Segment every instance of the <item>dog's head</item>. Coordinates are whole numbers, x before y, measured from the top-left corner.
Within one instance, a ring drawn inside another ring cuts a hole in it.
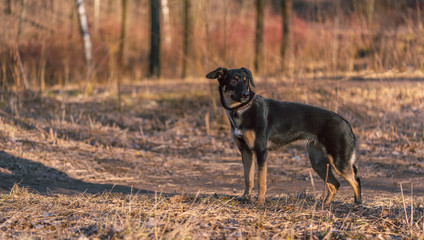
[[[225,103],[226,107],[232,108],[247,102],[250,100],[254,93],[251,89],[251,86],[255,87],[251,71],[243,67],[239,69],[229,69],[220,67],[215,70],[207,74],[206,77],[210,79],[218,79],[219,83],[219,88],[221,95],[221,100],[223,100],[223,104]]]

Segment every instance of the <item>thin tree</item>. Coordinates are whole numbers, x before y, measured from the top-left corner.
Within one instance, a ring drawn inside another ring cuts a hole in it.
[[[163,21],[162,25],[163,27],[163,31],[165,47],[168,49],[171,47],[172,38],[171,36],[170,15],[170,11],[169,7],[168,0],[161,0],[161,6]]]
[[[93,6],[94,12],[93,11],[94,18],[94,31],[97,32],[99,28],[100,9],[100,0],[94,0],[94,8]]]
[[[191,5],[190,0],[184,0],[184,30],[183,34],[184,38],[183,49],[183,67],[182,78],[186,78],[187,76],[187,71],[189,58],[190,52],[189,54],[189,49],[191,49],[191,42],[192,30],[190,18],[190,11]]]
[[[287,54],[290,43],[290,19],[292,8],[292,0],[281,0],[282,20],[282,29],[281,50],[280,54],[281,58],[281,67],[282,71],[285,71],[287,67]]]
[[[382,57],[381,53],[383,53],[380,48],[382,43],[382,32],[381,27],[377,24],[373,24],[374,12],[375,4],[375,0],[355,0],[351,3],[353,3],[353,9],[356,14],[361,17],[364,17],[367,21],[369,33],[367,36],[369,38],[367,39],[371,44],[370,53],[371,51],[371,60],[370,64],[372,65],[374,69],[382,68]],[[386,8],[388,9],[396,1],[382,1],[381,4],[382,9]]]
[[[128,1],[126,0],[122,0],[121,3],[122,4],[121,8],[122,12],[121,17],[121,29],[119,43],[118,60],[119,68],[118,73],[122,74],[123,73],[124,65],[124,54],[126,38],[126,34],[127,30],[126,31],[127,21],[127,13]],[[122,109],[121,100],[120,81],[121,77],[115,78],[117,90],[118,96],[119,110],[121,113]]]
[[[151,30],[150,52],[149,63],[149,76],[151,77],[155,77],[159,78],[160,76],[160,15],[161,9],[160,4],[160,0],[150,0],[150,4]]]
[[[263,28],[264,8],[264,0],[256,0],[256,10],[257,14],[256,18],[256,22],[255,43],[255,47],[254,64],[254,68],[257,73],[259,69],[259,68],[262,64],[261,58],[262,58],[263,38]]]
[[[27,0],[21,0],[21,7],[20,18],[18,28],[16,44],[16,54],[17,60],[19,64],[20,74],[21,72],[22,79],[24,86],[25,89],[28,89],[29,86],[24,67],[23,66],[22,60],[20,56],[19,45],[20,38],[22,31],[23,26],[23,22],[25,21],[26,10],[27,4]],[[18,77],[17,84],[19,90],[20,88],[20,81],[21,81]]]
[[[123,61],[124,56],[125,42],[126,37],[127,15],[127,11],[128,1],[126,0],[122,0],[122,9],[121,30],[120,36],[119,47],[118,58],[118,62],[121,68],[124,66],[124,59]]]
[[[375,0],[355,0],[353,1],[352,2],[353,6],[353,10],[359,15],[361,15],[365,16],[368,21],[369,24],[371,25],[373,23],[375,4]],[[390,5],[391,3],[391,1],[384,2],[383,0],[383,2]]]
[[[12,6],[12,0],[6,0],[6,5],[4,11],[6,14],[12,14],[13,11]]]
[[[26,10],[27,4],[27,0],[21,0],[21,9],[18,28],[17,39],[17,43],[19,43],[20,38],[22,31],[23,24],[25,20]]]
[[[87,84],[91,76],[92,64],[92,45],[90,35],[88,30],[88,26],[86,13],[83,0],[76,0],[76,5],[77,11],[80,30],[83,42],[84,51],[86,67],[86,84]]]
[[[367,19],[370,25],[374,24],[373,23],[374,15],[375,4],[375,0],[368,0],[367,3]]]

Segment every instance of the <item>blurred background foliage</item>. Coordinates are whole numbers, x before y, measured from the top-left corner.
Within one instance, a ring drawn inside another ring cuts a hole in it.
[[[132,80],[136,81],[145,78],[180,78],[203,77],[206,72],[219,66],[251,68],[256,75],[269,76],[341,73],[368,71],[421,71],[423,66],[424,39],[422,21],[423,0],[221,0],[217,1],[207,0],[82,0],[70,1],[48,0],[1,0],[0,5],[1,34],[0,39],[0,89],[12,89],[35,88],[43,90],[46,86],[88,83],[114,84],[120,81]],[[87,63],[81,32],[81,17],[78,13],[76,2],[83,2],[91,45],[92,59]]]

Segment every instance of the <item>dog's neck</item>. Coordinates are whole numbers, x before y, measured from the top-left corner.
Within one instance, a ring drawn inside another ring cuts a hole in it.
[[[244,109],[249,106],[250,106],[253,101],[256,97],[255,92],[251,91],[250,92],[249,100],[245,102],[239,104],[239,105],[232,107],[228,106],[224,99],[223,93],[221,89],[220,90],[220,97],[222,106],[227,110],[231,112],[239,111],[240,110]]]

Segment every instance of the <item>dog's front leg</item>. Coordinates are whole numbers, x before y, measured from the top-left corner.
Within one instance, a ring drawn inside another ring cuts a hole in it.
[[[255,151],[256,156],[258,165],[259,188],[258,199],[258,204],[264,204],[265,202],[265,195],[267,190],[267,186],[266,182],[267,178],[267,163],[266,159],[267,155],[267,151],[265,150],[261,150],[259,151]]]
[[[240,198],[240,200],[246,200],[250,201],[251,197],[251,194],[254,187],[254,178],[255,164],[253,160],[253,153],[249,148],[245,147],[244,147],[240,149],[242,157],[243,166],[244,168],[245,186],[245,190],[243,194]]]

